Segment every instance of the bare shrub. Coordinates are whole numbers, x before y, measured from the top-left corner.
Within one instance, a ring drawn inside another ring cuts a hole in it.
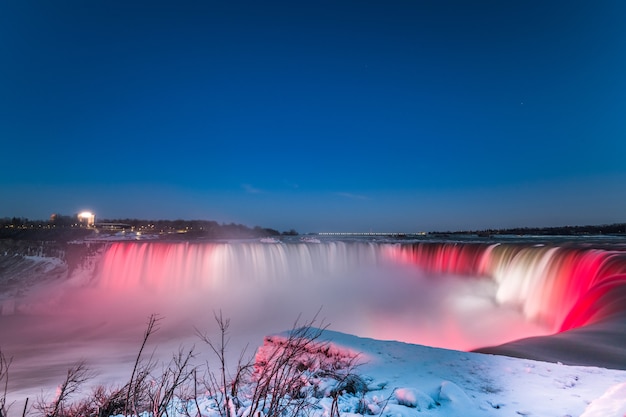
[[[154,384],[151,380],[151,373],[156,365],[151,356],[146,360],[143,355],[147,341],[154,332],[158,330],[157,325],[160,319],[157,315],[151,315],[134,364],[129,382],[120,388],[107,388],[103,386],[98,386],[93,389],[90,395],[78,401],[68,402],[69,397],[80,390],[83,384],[94,377],[94,373],[90,371],[84,362],[80,362],[68,369],[66,378],[58,389],[56,398],[50,403],[41,398],[33,408],[45,417],[67,417],[90,416],[106,417],[117,414],[138,415],[138,411],[161,409],[163,403],[172,397],[169,390],[174,390],[179,385],[181,375],[170,368],[166,370],[160,380],[160,384]],[[172,362],[181,366],[177,371],[183,371],[189,359],[180,362],[175,360]],[[158,396],[159,400],[157,405],[153,407]]]
[[[285,339],[275,337],[271,344],[272,348],[268,351],[261,350],[257,355],[252,378],[256,385],[252,395],[252,402],[248,414],[253,415],[260,412],[269,417],[277,417],[287,413],[294,416],[298,415],[313,405],[310,396],[306,395],[305,388],[311,385],[310,380],[313,375],[309,371],[316,368],[318,364],[314,356],[309,354],[313,352],[322,352],[325,344],[317,341],[323,332],[323,328],[313,328],[313,321],[299,327],[296,323]]]
[[[224,318],[221,311],[214,314],[214,318],[218,325],[220,334],[220,338],[218,343],[213,342],[207,335],[196,331],[198,337],[208,345],[215,355],[218,361],[220,368],[216,375],[212,370],[207,362],[207,374],[204,379],[204,385],[210,395],[216,402],[219,412],[222,417],[234,417],[241,406],[238,396],[240,387],[249,374],[252,364],[252,359],[245,360],[245,349],[241,352],[234,376],[228,370],[226,353],[229,341],[228,332],[230,325],[230,320]]]
[[[91,396],[91,405],[89,408],[90,413],[86,412],[81,415],[85,416],[90,415],[101,417],[106,417],[123,413],[126,407],[125,399],[126,391],[126,387],[118,388],[107,388],[103,386],[98,386],[93,389]]]
[[[71,395],[79,391],[85,382],[93,378],[94,374],[86,365],[83,360],[68,369],[66,377],[62,384],[59,386],[56,398],[50,404],[41,399],[35,406],[36,409],[48,417],[75,416],[76,409],[81,407],[66,403]]]
[[[224,417],[262,415],[268,417],[301,416],[315,406],[318,396],[318,382],[323,378],[335,380],[336,389],[331,393],[324,393],[336,397],[347,391],[362,390],[365,385],[354,372],[358,355],[345,356],[332,349],[329,343],[319,340],[327,326],[322,323],[319,327],[315,327],[317,316],[302,325],[296,320],[292,330],[283,335],[267,337],[263,346],[258,349],[254,361],[245,359],[242,351],[236,370],[232,375],[227,371],[226,360],[227,335],[230,322],[224,318],[221,313],[214,315],[220,329],[220,342],[216,344],[205,335],[200,336],[211,348],[216,355],[220,364],[220,370],[216,375],[208,368],[208,392],[215,398],[219,412]]]
[[[8,410],[10,406],[6,404],[7,398],[8,387],[9,377],[9,370],[12,360],[12,358],[7,359],[1,349],[0,352],[0,417],[4,417],[8,415]]]
[[[126,396],[124,402],[124,415],[129,415],[129,411],[138,416],[138,409],[146,408],[150,401],[148,394],[148,380],[151,372],[156,365],[153,361],[152,356],[146,361],[142,356],[147,342],[151,335],[158,330],[157,326],[160,319],[155,313],[149,316],[146,330],[143,337],[142,342],[135,361],[129,382],[126,385]]]
[[[356,372],[358,354],[339,349],[320,339],[327,325],[315,326],[317,316],[302,325],[296,320],[292,329],[284,334],[266,337],[263,345],[256,351],[256,355],[246,358],[246,349],[242,350],[233,373],[228,368],[227,359],[228,335],[230,323],[221,313],[213,315],[219,327],[219,338],[217,342],[197,332],[202,341],[208,345],[218,361],[219,369],[214,372],[207,361],[205,373],[200,373],[192,362],[195,357],[195,348],[185,349],[181,347],[168,364],[163,364],[160,372],[155,372],[157,365],[152,356],[145,356],[144,352],[149,338],[158,328],[159,319],[155,314],[150,316],[128,383],[119,388],[95,387],[87,398],[71,403],[67,400],[93,375],[83,361],[70,368],[55,400],[49,403],[41,401],[34,408],[45,417],[75,417],[80,416],[107,417],[113,415],[137,416],[143,413],[155,417],[175,415],[203,416],[199,401],[201,390],[211,401],[212,413],[218,412],[222,417],[296,417],[307,415],[322,397],[332,397],[331,417],[339,417],[338,400],[341,395],[365,395],[367,384]],[[0,383],[8,381],[8,361],[0,353]],[[0,417],[7,417],[3,399],[0,403]]]
[[[189,363],[194,356],[194,349],[192,348],[186,351],[181,347],[176,355],[174,355],[168,366],[163,369],[160,375],[152,379],[147,391],[147,396],[149,399],[150,411],[153,416],[158,416],[167,415],[168,406],[172,404],[175,397],[184,397],[187,390],[187,384],[192,378],[196,376],[196,369]]]

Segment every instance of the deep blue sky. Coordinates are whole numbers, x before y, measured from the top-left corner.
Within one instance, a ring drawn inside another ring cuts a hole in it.
[[[72,214],[90,208],[102,219],[119,217],[206,219],[301,231],[414,231],[626,222],[626,2],[620,1],[379,1],[248,1],[47,1],[7,0],[0,2],[0,215],[45,219],[52,213]]]

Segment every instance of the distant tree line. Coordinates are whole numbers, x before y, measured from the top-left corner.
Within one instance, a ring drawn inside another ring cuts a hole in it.
[[[209,220],[148,220],[124,218],[122,219],[99,219],[96,223],[95,230],[121,230],[158,234],[167,239],[240,239],[267,237],[274,237],[282,235],[297,236],[298,232],[293,229],[282,232],[274,229],[257,226],[251,228],[245,225],[232,223],[224,224]],[[51,240],[69,240],[83,237],[94,232],[94,229],[88,229],[78,222],[77,216],[59,215],[54,215],[48,220],[31,220],[24,217],[0,218],[0,238]]]
[[[502,235],[516,235],[563,236],[598,235],[622,235],[626,234],[626,223],[618,223],[614,224],[577,226],[544,227],[536,228],[524,227],[501,229],[491,229],[464,231],[444,232],[431,232],[431,234],[438,235],[444,234],[465,235],[493,236]]]

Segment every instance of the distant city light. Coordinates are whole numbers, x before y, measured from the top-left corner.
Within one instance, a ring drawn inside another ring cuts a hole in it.
[[[78,219],[81,224],[83,224],[88,227],[93,227],[95,224],[95,214],[92,214],[94,213],[87,211],[85,211],[78,214]]]

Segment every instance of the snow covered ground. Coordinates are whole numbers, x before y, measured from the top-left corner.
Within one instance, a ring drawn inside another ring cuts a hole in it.
[[[624,417],[626,413],[626,371],[566,365],[492,355],[456,351],[398,342],[368,339],[331,331],[324,331],[318,340],[329,341],[331,357],[357,357],[358,366],[354,370],[368,387],[363,392],[345,393],[338,397],[337,408],[342,417],[354,417],[358,415],[370,415],[390,417],[408,417],[437,416],[441,417],[526,416],[557,417],[573,416],[590,417]],[[330,394],[337,385],[336,381],[321,381],[315,383],[326,393],[310,400],[315,404],[311,416],[333,417],[333,398]],[[214,397],[202,396],[197,400],[202,416],[220,417]],[[283,334],[266,339],[256,356],[265,358],[276,345],[285,340]],[[185,416],[185,409],[192,416],[197,416],[196,405],[186,408],[184,403],[178,403],[168,411],[171,416]],[[240,414],[245,416],[249,410],[246,398],[240,397],[243,404]]]
[[[382,414],[388,416],[513,416],[517,415],[550,417],[579,416],[625,417],[626,413],[626,371],[610,370],[600,368],[571,366],[522,359],[449,350],[402,343],[365,339],[333,332],[327,332],[328,338],[337,344],[362,353],[364,361],[358,372],[373,379],[369,386],[383,386],[385,388],[367,393],[368,402],[381,403],[387,398],[391,398]],[[343,406],[349,411],[349,402],[346,398]]]
[[[368,384],[366,392],[339,396],[337,406],[342,417],[355,417],[359,415],[371,415],[389,417],[453,416],[476,417],[482,416],[601,417],[626,417],[626,371],[584,366],[574,366],[494,355],[458,351],[393,341],[384,341],[325,330],[319,340],[329,341],[334,349],[349,355],[358,355],[358,365],[354,371]],[[313,400],[317,406],[310,417],[332,417],[333,398],[326,392],[325,396]],[[214,399],[205,394],[197,399],[203,417],[219,417]],[[21,415],[25,397],[12,395],[9,391],[9,404],[13,403],[8,417]],[[38,396],[52,400],[54,389],[43,384]],[[182,417],[186,415],[179,404],[168,411],[170,417]],[[87,388],[71,399],[76,400],[90,392]],[[123,384],[127,372],[123,372],[121,377],[113,385]],[[192,417],[198,416],[195,406],[188,409]],[[31,406],[36,398],[31,396]]]

